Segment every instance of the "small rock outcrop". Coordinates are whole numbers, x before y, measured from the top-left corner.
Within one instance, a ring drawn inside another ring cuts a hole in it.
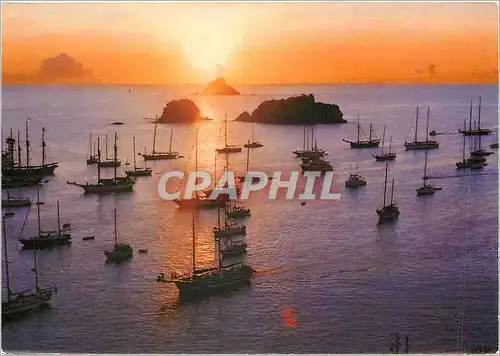
[[[203,95],[240,95],[240,93],[232,87],[228,85],[224,79],[220,77],[215,80],[208,83],[205,89],[202,94]]]
[[[161,117],[158,120],[159,123],[191,123],[203,119],[200,114],[200,110],[195,103],[188,99],[181,99],[179,100],[173,100],[167,103],[163,110]]]
[[[251,114],[245,111],[234,120],[236,121],[281,124],[300,124],[304,125],[313,124],[327,124],[346,123],[347,121],[343,118],[343,114],[338,105],[325,103],[317,102],[312,94],[306,95],[304,94],[299,96],[285,99],[275,100],[268,100],[261,103]]]

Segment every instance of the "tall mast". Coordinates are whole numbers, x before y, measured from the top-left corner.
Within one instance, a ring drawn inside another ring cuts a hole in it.
[[[469,119],[469,132],[472,132],[472,107],[473,101],[471,100],[470,108]]]
[[[40,204],[39,189],[37,185],[37,211],[38,229],[38,235],[42,234],[41,233],[41,228],[40,211]]]
[[[252,142],[255,142],[254,129],[254,124],[252,124]]]
[[[117,240],[117,211],[115,207],[114,212],[114,238],[115,246],[117,246],[118,245]]]
[[[29,117],[26,121],[26,166],[29,166],[30,164],[30,156],[29,149],[30,145],[29,138],[28,127],[28,123]]]
[[[384,150],[385,134],[386,130],[386,126],[384,126],[383,134],[382,139],[382,145],[381,154],[383,155]],[[389,151],[390,153],[390,150]]]
[[[106,133],[105,138],[105,161],[109,160],[108,159],[108,137]]]
[[[100,137],[98,137],[97,140],[97,155],[98,161],[97,166],[98,180],[98,184],[100,181],[100,166],[101,158],[100,141]]]
[[[250,149],[251,148],[247,147],[247,151],[246,164],[246,172],[250,171],[249,170],[249,155]],[[249,139],[248,144],[250,144],[250,140]]]
[[[58,200],[57,202],[57,220],[58,232],[59,236],[61,234],[60,225],[60,204]]]
[[[133,137],[133,157],[134,171],[136,171],[136,160],[135,145],[135,137]]]
[[[117,163],[116,165],[117,159],[117,134],[115,131],[114,138],[114,159],[113,157],[114,165],[113,163],[114,169],[114,179],[116,182],[117,172]]]
[[[158,119],[158,115],[156,115],[155,125],[154,128],[153,145],[153,150],[152,152],[154,155],[155,151],[155,145],[156,139],[157,127]]]
[[[417,142],[418,136],[418,128],[419,108],[417,105],[416,114],[416,120],[415,127],[414,142]]]
[[[225,147],[227,147],[227,115],[225,115],[225,121],[224,119],[225,125]]]
[[[173,127],[171,130],[170,140],[169,149],[169,153],[173,152],[172,151],[172,147],[173,131]]]
[[[426,142],[428,142],[429,128],[430,111],[430,107],[427,107],[427,115],[426,132]]]
[[[18,130],[17,141],[18,139],[18,165],[20,166],[22,165],[21,152],[20,135],[20,130]]]
[[[304,126],[303,131],[303,151],[307,150],[306,149],[306,126]]]
[[[311,140],[310,142],[311,146],[311,150],[315,149],[314,148],[314,126],[312,126],[311,129]]]
[[[357,125],[357,141],[359,144],[360,138],[360,123],[359,112],[357,115],[358,122]]]
[[[92,135],[90,132],[89,139],[89,159],[93,158],[92,157]]]
[[[370,123],[369,139],[370,143],[372,140],[372,123]]]
[[[35,245],[33,249],[34,256],[33,254],[34,260],[34,264],[35,282],[35,292],[38,294],[39,289],[38,282],[37,262],[36,245],[36,239],[35,241]]]
[[[478,110],[478,130],[480,130],[481,116],[481,101],[482,99],[480,95],[479,99]]]
[[[46,144],[44,140],[45,129],[42,125],[42,166],[45,165],[45,158],[46,158],[45,154],[45,150]]]
[[[216,187],[217,183],[216,184],[217,174],[217,151],[215,151],[214,166],[214,175],[213,179],[214,183],[214,187]]]
[[[305,125],[304,131],[305,129],[305,134],[304,132],[305,138],[305,149],[306,151],[309,150],[309,132],[310,128],[306,126]]]
[[[463,137],[463,161],[465,161],[465,149],[466,145],[465,134]],[[466,121],[467,120],[464,120],[464,126]]]
[[[387,206],[386,205],[386,195],[387,181],[388,165],[388,163],[386,163],[385,175],[384,190],[383,207]]]
[[[427,165],[427,151],[425,151],[425,156],[424,171],[423,180],[425,186],[425,183],[427,179],[426,175]]]
[[[5,216],[2,216],[2,220],[3,234],[2,232],[4,247],[3,245],[4,251],[4,258],[5,268],[6,278],[7,296],[7,300],[10,301],[11,297],[10,280],[8,266],[9,262],[8,261],[7,247],[6,230]]]
[[[394,186],[395,180],[393,176],[392,180],[392,184],[391,197],[391,202],[390,204],[392,205],[394,201]]]
[[[195,171],[197,174],[198,170],[198,129],[196,129],[195,140]],[[195,194],[197,200],[198,198],[198,192],[196,189]],[[194,221],[193,219],[193,223],[194,225]],[[194,215],[193,218],[194,220]]]
[[[193,278],[194,280],[196,270],[196,266],[195,249],[195,213],[193,210],[192,215],[192,237],[193,241],[192,248],[192,260],[193,274]]]

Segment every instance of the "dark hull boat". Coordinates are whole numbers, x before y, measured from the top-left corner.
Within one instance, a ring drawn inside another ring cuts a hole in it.
[[[15,188],[30,187],[35,186],[41,183],[41,178],[37,177],[29,176],[13,176],[9,177],[2,177],[2,189]]]
[[[217,153],[237,153],[242,152],[242,148],[234,145],[228,145],[227,140],[227,115],[225,116],[224,125],[224,147],[216,150]]]
[[[481,129],[465,130],[459,129],[459,132],[464,135],[468,136],[479,135],[488,135],[492,133],[494,131],[490,129]]]
[[[498,143],[499,142],[488,145],[491,147],[489,148],[498,149],[499,145]]]
[[[67,233],[61,233],[53,232],[51,233],[41,234],[37,236],[25,239],[18,240],[23,244],[23,248],[28,249],[35,249],[33,248],[39,249],[50,248],[58,246],[68,245],[71,244],[71,234]]]
[[[372,136],[373,131],[372,124],[370,124],[370,131],[369,135],[368,140],[361,140],[360,138],[361,126],[359,120],[359,115],[358,113],[357,134],[357,139],[358,140],[354,141],[343,139],[343,141],[349,143],[351,148],[375,148],[379,146],[381,141],[380,139],[373,139]]]
[[[471,100],[470,111],[470,116],[469,129],[466,129],[465,124],[463,129],[459,129],[458,131],[465,136],[478,136],[489,135],[494,132],[493,130],[489,129],[481,128],[481,97],[479,97],[478,110],[478,123],[477,127],[472,128],[472,102]]]
[[[377,214],[379,218],[379,223],[382,223],[396,220],[400,213],[398,208],[394,202],[394,177],[392,180],[392,184],[390,204],[386,205],[387,191],[387,183],[388,163],[386,163],[385,176],[384,186],[384,190],[383,207],[376,210]]]
[[[172,152],[173,129],[171,129],[170,141],[169,150],[168,152],[157,152],[155,149],[156,137],[158,120],[158,116],[156,116],[155,123],[153,140],[153,144],[152,153],[147,154],[145,150],[144,154],[139,153],[138,155],[143,157],[143,159],[147,161],[150,160],[152,161],[157,160],[171,160],[175,159],[180,158],[179,152]]]
[[[152,176],[152,169],[147,167],[145,163],[145,167],[138,167],[136,166],[135,141],[135,137],[133,137],[133,170],[127,171],[125,171],[126,175],[129,177]]]
[[[247,244],[246,243],[242,243],[238,244],[231,245],[221,250],[222,259],[223,258],[235,256],[238,256],[246,253],[247,249]]]
[[[58,163],[52,163],[48,164],[33,166],[19,166],[10,168],[6,168],[1,171],[4,176],[40,176],[53,175],[55,170],[58,166]]]
[[[133,257],[133,248],[128,244],[122,243],[118,243],[117,234],[117,220],[116,209],[114,209],[114,246],[113,250],[107,250],[103,252],[106,257],[106,262],[112,262],[119,263],[129,259]]]
[[[396,159],[396,154],[394,153],[385,153],[387,154],[373,155],[373,156],[376,160],[377,161],[392,161]]]
[[[51,289],[46,291],[40,291],[40,293],[36,293],[30,292],[20,293],[9,301],[2,302],[2,321],[11,321],[13,320],[42,309],[49,308],[51,305],[51,297],[52,293]]]
[[[194,198],[190,199],[175,199],[174,202],[181,208],[197,209],[204,208],[215,208],[225,206],[226,202],[227,201],[216,199],[218,200],[214,200],[203,198]]]
[[[418,141],[418,127],[419,113],[419,109],[417,106],[416,115],[415,129],[414,142],[409,142],[405,141],[404,145],[406,150],[420,150],[435,149],[439,148],[439,141],[429,140],[428,135],[428,131],[430,112],[430,107],[427,108],[427,116],[426,137],[426,141]]]
[[[109,160],[111,161],[105,161],[97,162],[97,165],[100,167],[117,167],[121,166],[121,161],[115,161]]]
[[[244,147],[247,148],[258,148],[263,147],[263,144],[262,144],[258,142],[252,142],[250,143],[244,144]]]

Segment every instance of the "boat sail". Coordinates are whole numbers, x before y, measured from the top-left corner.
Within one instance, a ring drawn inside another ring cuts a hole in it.
[[[170,137],[169,152],[158,152],[155,150],[156,146],[156,140],[158,120],[158,115],[156,115],[154,130],[153,140],[153,144],[152,153],[148,154],[144,153],[144,154],[139,153],[138,155],[142,155],[145,160],[166,160],[175,159],[179,158],[179,152],[176,152],[172,151],[173,131],[171,128]]]
[[[101,161],[99,157],[97,163],[98,167],[117,167],[121,166],[121,162],[117,157],[116,153],[117,145],[117,136],[115,132],[115,138],[114,142],[115,154],[113,158],[114,159],[109,159],[108,156],[108,137],[106,133],[105,138],[105,160]]]
[[[386,206],[387,192],[387,180],[388,166],[388,162],[386,162],[385,174],[384,189],[383,207],[376,210],[379,217],[379,223],[396,220],[400,213],[398,208],[394,202],[394,177],[392,180],[391,196],[390,203]]]
[[[424,173],[423,178],[423,185],[420,187],[416,189],[417,193],[417,196],[430,195],[434,194],[436,190],[440,190],[443,188],[435,187],[434,185],[426,183],[428,179],[427,174],[427,152],[426,150],[425,155]]]
[[[125,171],[126,175],[130,177],[147,176],[151,176],[152,174],[152,169],[147,167],[146,162],[146,160],[144,160],[144,167],[142,168],[136,166],[136,162],[135,143],[135,137],[133,137],[133,170],[129,171]]]
[[[219,153],[238,153],[242,151],[242,148],[238,146],[234,145],[228,145],[227,140],[227,115],[225,115],[224,124],[224,142],[225,144],[223,148],[217,149],[215,150]]]
[[[360,140],[360,131],[362,131],[360,123],[359,114],[356,116],[358,117],[357,130],[357,139],[356,141],[352,141],[344,139],[342,140],[345,142],[349,143],[351,148],[371,148],[378,147],[380,143],[380,139],[376,138],[372,138],[373,132],[373,128],[371,123],[370,122],[370,127],[369,136],[368,140]]]
[[[418,141],[418,129],[419,111],[419,107],[417,107],[416,112],[415,132],[414,137],[414,141],[412,142],[405,141],[404,145],[407,151],[408,150],[431,149],[439,148],[439,142],[428,139],[429,134],[428,129],[429,125],[430,111],[430,107],[427,107],[427,114],[426,137],[426,141]]]
[[[33,270],[35,274],[35,291],[25,291],[17,293],[12,292],[10,285],[9,265],[6,233],[6,226],[5,221],[7,214],[2,217],[4,259],[6,279],[5,278],[7,293],[4,293],[7,297],[6,301],[2,301],[2,321],[10,321],[17,317],[20,317],[29,314],[33,311],[49,307],[51,302],[53,292],[51,288],[39,288],[38,270],[36,254],[36,249],[34,249],[34,268]]]
[[[46,163],[46,154],[45,149],[46,145],[45,138],[45,129],[43,126],[41,131],[42,137],[42,158],[41,165],[31,165],[30,149],[30,145],[28,125],[29,117],[26,121],[26,137],[25,141],[26,145],[26,165],[22,166],[19,142],[18,143],[18,160],[17,165],[14,160],[14,146],[16,141],[12,136],[12,130],[11,135],[6,141],[8,148],[9,157],[8,161],[2,163],[2,176],[37,176],[52,175],[58,166],[58,162],[50,163]],[[18,136],[18,142],[19,140],[19,134]]]
[[[34,249],[51,248],[56,246],[67,245],[71,244],[71,234],[65,231],[61,231],[60,218],[60,213],[59,200],[57,203],[57,222],[58,226],[56,231],[42,231],[41,227],[40,208],[41,203],[39,197],[39,189],[37,187],[37,211],[38,231],[38,235],[31,237],[18,240],[23,244],[23,248],[28,249]]]
[[[472,102],[471,100],[470,112],[469,129],[467,130],[464,122],[464,127],[465,128],[457,130],[461,133],[466,136],[487,135],[491,134],[494,130],[481,128],[480,116],[481,106],[481,97],[479,97],[479,102],[478,106],[479,114],[478,123],[478,127],[473,129],[472,126]]]
[[[128,244],[122,243],[118,243],[117,234],[117,211],[115,207],[114,212],[114,247],[112,250],[108,250],[104,251],[104,255],[105,255],[108,262],[121,262],[125,260],[129,259],[133,257],[133,251],[132,247]]]
[[[255,124],[252,124],[252,131],[251,140],[252,142],[249,141],[248,143],[243,146],[246,148],[258,148],[263,147],[263,144],[257,141],[255,141],[254,128]]]
[[[135,183],[134,178],[126,176],[117,176],[117,168],[118,167],[114,166],[114,178],[101,178],[100,167],[97,163],[97,170],[98,176],[97,183],[92,183],[80,184],[73,181],[73,182],[68,181],[67,184],[72,185],[78,186],[83,189],[85,194],[97,194],[112,193],[131,192]],[[101,154],[100,147],[100,142],[98,137],[98,164],[100,161]],[[116,138],[115,140],[114,153],[115,160],[116,162],[117,153]],[[117,135],[115,132],[115,137]]]
[[[389,147],[389,151],[386,153],[384,153],[384,149],[385,137],[386,127],[384,126],[383,134],[382,143],[381,153],[377,155],[373,155],[373,156],[376,160],[377,161],[390,161],[395,160],[396,156],[396,154],[391,152],[392,142],[392,137],[390,137]]]
[[[92,143],[92,133],[90,133],[89,140],[89,156],[87,160],[86,161],[87,165],[95,164],[98,162],[97,155],[92,149],[93,149]]]
[[[249,283],[255,271],[248,265],[242,262],[227,266],[222,266],[222,260],[219,247],[218,267],[207,268],[203,269],[196,269],[196,248],[195,214],[193,211],[192,224],[192,240],[193,244],[192,253],[192,272],[185,275],[178,276],[174,273],[171,274],[171,279],[166,279],[163,273],[157,276],[157,282],[170,283],[174,283],[179,290],[179,297],[184,300],[201,298],[216,293],[232,290],[241,285]]]

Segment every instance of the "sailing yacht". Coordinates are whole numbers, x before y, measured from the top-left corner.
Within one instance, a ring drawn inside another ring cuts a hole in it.
[[[2,301],[2,321],[10,321],[16,317],[24,316],[36,310],[50,307],[53,292],[51,288],[40,288],[39,283],[36,253],[36,249],[34,249],[34,266],[33,270],[35,274],[35,291],[25,291],[17,293],[12,292],[10,285],[9,265],[5,221],[7,215],[2,216],[4,260],[6,279],[5,277],[7,293],[1,293],[7,296],[6,301]]]
[[[136,162],[135,143],[135,137],[133,137],[133,170],[129,171],[125,171],[126,175],[130,177],[147,176],[151,176],[152,174],[152,169],[147,167],[146,162],[146,160],[144,160],[144,166],[143,168],[139,167],[136,166]]]
[[[7,144],[8,160],[2,163],[2,176],[37,176],[52,175],[58,166],[58,162],[50,163],[46,163],[46,154],[45,149],[46,145],[45,138],[45,129],[43,126],[41,131],[42,139],[42,158],[41,165],[31,165],[29,132],[28,129],[28,118],[26,121],[26,136],[25,140],[26,148],[26,165],[23,166],[21,160],[21,152],[19,138],[19,133],[18,136],[18,161],[16,165],[14,155],[14,146],[16,141],[12,136],[12,129],[10,137],[7,138],[6,142]]]
[[[356,166],[356,173],[350,173],[348,178],[345,182],[345,187],[350,188],[357,188],[361,186],[365,186],[367,183],[366,179],[360,175],[359,174],[358,170],[358,166]]]
[[[308,160],[300,165],[302,172],[311,171],[318,171],[320,172],[333,171],[333,165],[329,162],[325,160],[322,158],[315,158]]]
[[[381,153],[377,155],[373,155],[373,156],[376,160],[377,161],[390,161],[395,160],[396,156],[396,154],[395,153],[391,153],[392,142],[392,138],[391,136],[389,146],[389,150],[388,152],[384,154],[384,149],[385,137],[386,127],[384,126],[383,134],[382,143]]]
[[[426,150],[425,155],[424,173],[423,178],[423,185],[420,187],[416,189],[417,193],[417,196],[427,195],[431,195],[435,193],[435,191],[443,189],[441,188],[435,187],[434,185],[426,183],[428,179],[427,174],[427,152]]]
[[[254,124],[252,124],[252,134],[251,138],[252,142],[249,141],[248,143],[243,146],[246,148],[259,148],[264,146],[263,144],[257,141],[255,141],[254,130]]]
[[[384,186],[384,190],[383,207],[376,210],[379,217],[379,222],[382,223],[388,221],[392,221],[397,219],[400,213],[399,210],[394,201],[394,177],[392,180],[392,184],[390,204],[386,205],[387,194],[387,180],[388,166],[388,162],[386,162],[385,177]]]
[[[121,166],[121,162],[117,157],[115,154],[113,159],[109,159],[108,156],[108,137],[106,133],[105,138],[105,160],[101,161],[99,157],[97,163],[98,167],[117,167]],[[117,141],[117,135],[115,132],[115,143],[114,141],[115,153],[116,153]]]
[[[85,194],[99,194],[112,193],[131,192],[135,183],[134,177],[122,176],[117,176],[117,166],[114,166],[114,178],[101,178],[100,167],[97,163],[97,183],[91,183],[81,184],[74,182],[67,181],[67,184],[77,186],[83,189]],[[117,155],[116,134],[115,134],[114,158],[116,162]],[[98,137],[98,164],[100,161],[101,154],[100,147],[100,142]]]
[[[429,137],[429,127],[430,109],[431,108],[427,107],[427,114],[426,137],[426,141],[418,141],[418,131],[419,111],[419,107],[417,107],[416,112],[415,132],[414,137],[414,141],[412,142],[405,141],[404,145],[407,151],[408,150],[431,149],[439,148],[439,142],[437,141],[429,140],[428,135]]]
[[[232,203],[230,200],[228,203],[228,210],[226,214],[228,219],[238,219],[247,217],[251,216],[251,210],[243,205],[240,204],[236,202]]]
[[[244,263],[238,263],[227,266],[222,266],[222,259],[219,253],[218,263],[217,267],[201,269],[196,269],[196,248],[195,215],[193,211],[192,226],[192,237],[193,241],[192,256],[192,272],[189,274],[178,276],[173,272],[170,279],[166,279],[163,273],[157,276],[157,282],[170,283],[174,283],[179,290],[181,299],[195,299],[221,292],[225,292],[233,289],[241,285],[250,283],[251,278],[255,271],[248,265]],[[218,242],[220,247],[220,239]]]
[[[66,231],[61,231],[60,217],[60,213],[59,202],[57,202],[57,222],[58,226],[56,231],[42,231],[41,228],[40,207],[41,203],[39,199],[39,190],[37,187],[37,212],[38,230],[38,234],[35,236],[18,240],[23,244],[23,248],[28,249],[39,249],[71,244],[71,234]]]
[[[478,107],[479,113],[478,120],[478,124],[477,128],[472,129],[472,102],[471,100],[470,108],[470,112],[469,129],[467,130],[464,122],[464,128],[462,129],[457,130],[464,135],[469,136],[474,136],[478,135],[478,136],[491,134],[494,130],[481,128],[480,114],[481,110],[481,97],[479,97],[479,102]]]
[[[327,154],[325,150],[317,148],[317,142],[314,136],[314,127],[310,127],[304,126],[303,139],[303,146],[302,150],[294,150],[293,153],[298,157],[305,161],[316,158],[320,158]],[[311,134],[309,138],[309,130]]]
[[[7,191],[7,197],[6,199],[2,199],[2,207],[20,207],[31,206],[32,203],[30,198],[26,198],[20,197],[11,196],[8,190]]]
[[[228,220],[228,216],[227,205],[224,205],[224,225],[221,227],[220,208],[218,208],[218,222],[217,226],[213,228],[214,235],[216,239],[226,238],[235,235],[246,235],[246,226],[243,224],[237,224]]]
[[[86,161],[87,165],[96,164],[98,161],[97,154],[91,149],[93,149],[92,144],[92,133],[90,133],[89,142],[89,156],[87,160]]]
[[[242,151],[242,148],[235,145],[228,145],[227,142],[227,115],[225,115],[224,124],[224,133],[225,145],[223,148],[217,149],[215,150],[219,153],[238,153]]]
[[[373,132],[372,124],[370,122],[370,127],[369,136],[368,140],[360,140],[360,131],[362,131],[360,123],[359,115],[358,113],[357,134],[357,139],[356,141],[352,141],[344,139],[342,140],[345,142],[349,143],[351,148],[371,148],[378,147],[380,143],[380,139],[376,138],[372,138]]]
[[[155,150],[156,146],[156,140],[158,120],[158,114],[156,117],[154,129],[153,144],[152,153],[148,154],[146,154],[146,152],[142,155],[145,160],[166,160],[175,159],[179,158],[179,152],[176,152],[172,151],[173,133],[173,129],[171,129],[170,136],[169,151],[167,152],[158,152]],[[141,153],[138,154],[141,155]]]
[[[457,169],[479,169],[483,168],[486,164],[485,165],[486,158],[485,158],[481,156],[474,156],[470,155],[470,157],[466,159],[465,154],[465,135],[464,134],[463,139],[463,157],[462,161],[456,162],[456,165]]]
[[[121,262],[125,260],[129,259],[133,257],[133,251],[132,247],[128,244],[122,243],[118,243],[117,234],[117,220],[116,207],[114,210],[114,246],[112,250],[108,250],[104,251],[104,255],[105,255],[108,261],[117,262]]]

